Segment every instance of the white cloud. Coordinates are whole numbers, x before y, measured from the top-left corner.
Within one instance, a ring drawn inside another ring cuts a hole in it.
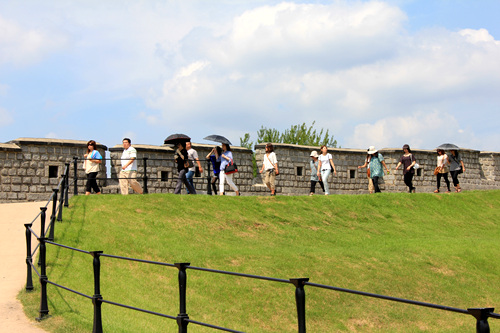
[[[11,64],[18,66],[33,64],[41,60],[44,56],[53,52],[61,48],[65,44],[65,40],[60,34],[55,34],[40,30],[26,28],[13,21],[4,19],[0,15],[0,65]]]
[[[60,137],[56,134],[58,133],[52,132],[50,132],[46,134],[45,137],[46,138],[54,139],[58,139]]]

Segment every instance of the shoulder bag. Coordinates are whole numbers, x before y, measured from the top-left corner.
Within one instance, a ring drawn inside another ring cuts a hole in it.
[[[238,172],[237,166],[235,162],[231,159],[230,163],[227,165],[226,166],[224,170],[225,174],[232,174]]]
[[[267,154],[265,155],[266,157],[273,167],[276,175],[280,174],[279,173],[278,170],[275,165],[271,162]]]
[[[416,158],[415,160],[415,163],[413,167],[415,170],[420,168],[419,164],[416,162]],[[411,160],[413,156],[412,155],[411,153],[410,156],[410,162],[411,164]]]

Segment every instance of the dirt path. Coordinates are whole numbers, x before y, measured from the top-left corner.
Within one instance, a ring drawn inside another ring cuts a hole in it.
[[[28,319],[23,312],[21,303],[16,297],[20,290],[24,288],[26,280],[26,250],[25,231],[24,224],[32,222],[42,207],[46,203],[34,202],[27,203],[12,203],[0,204],[0,234],[2,238],[0,242],[0,253],[1,257],[0,270],[0,332],[32,333],[40,333],[47,332],[39,328],[36,321]],[[33,271],[33,283],[38,283],[38,276]],[[40,227],[39,219],[35,224],[36,227]],[[33,242],[33,248],[37,242]]]

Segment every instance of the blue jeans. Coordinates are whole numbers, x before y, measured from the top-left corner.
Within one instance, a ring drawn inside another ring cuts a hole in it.
[[[194,187],[194,184],[193,179],[195,172],[193,171],[188,171],[186,174],[187,181],[190,183],[191,187],[195,188]],[[186,187],[187,193],[189,194],[190,192],[188,187]]]
[[[328,179],[330,175],[332,170],[331,169],[327,169],[325,170],[321,170],[321,179],[324,185],[324,190],[326,195],[329,195],[329,192]]]

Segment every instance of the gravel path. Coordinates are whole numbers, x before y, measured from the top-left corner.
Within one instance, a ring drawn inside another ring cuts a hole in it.
[[[39,328],[37,322],[32,319],[28,319],[24,313],[20,302],[16,297],[20,290],[25,287],[26,279],[26,250],[25,231],[24,224],[31,223],[45,203],[37,202],[29,202],[27,203],[10,203],[0,204],[0,233],[2,236],[0,243],[0,253],[1,257],[0,270],[0,332],[11,332],[22,333],[27,332],[42,333],[46,331]],[[38,283],[38,276],[33,271],[33,284]],[[35,222],[35,227],[40,228],[40,221]],[[36,240],[32,240],[32,247],[36,246]],[[51,214],[47,214],[47,222],[50,215]]]

